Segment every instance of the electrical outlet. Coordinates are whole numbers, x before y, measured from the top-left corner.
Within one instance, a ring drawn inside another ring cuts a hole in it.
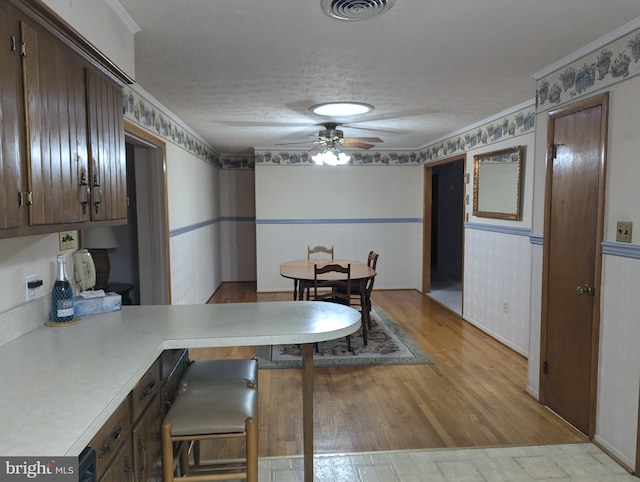
[[[36,275],[28,275],[25,279],[26,301],[31,301],[41,296],[42,284],[42,280]]]
[[[631,243],[632,239],[632,222],[628,221],[618,221],[616,229],[616,242],[624,242]]]

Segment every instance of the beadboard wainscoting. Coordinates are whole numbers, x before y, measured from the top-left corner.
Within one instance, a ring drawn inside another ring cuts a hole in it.
[[[220,254],[217,248],[220,237],[220,222],[216,220],[207,223],[203,223],[178,230],[172,230],[170,236],[171,264],[171,304],[195,304],[206,303],[221,282]],[[202,269],[203,265],[210,269]]]

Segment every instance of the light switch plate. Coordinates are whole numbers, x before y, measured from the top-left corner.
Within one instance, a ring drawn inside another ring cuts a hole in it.
[[[631,243],[632,239],[632,222],[626,221],[618,221],[616,228],[616,242],[624,242]]]
[[[74,237],[75,231],[64,231],[59,233],[59,238],[60,250],[62,251],[70,249],[74,249],[76,246],[76,242]]]

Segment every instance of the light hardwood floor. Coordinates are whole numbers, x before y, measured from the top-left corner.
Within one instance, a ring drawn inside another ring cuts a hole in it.
[[[427,448],[501,446],[582,442],[588,439],[525,393],[527,367],[525,358],[501,344],[416,290],[378,291],[372,294],[372,305],[382,307],[434,361],[435,365],[315,368],[314,411],[315,417],[314,450],[316,454],[327,454]],[[262,369],[259,374],[259,417],[260,457],[302,455],[301,369]],[[209,303],[292,300],[291,293],[255,293],[255,283],[224,283]],[[251,357],[256,353],[255,347],[191,349],[191,359]],[[212,448],[219,457],[237,449],[222,445]]]

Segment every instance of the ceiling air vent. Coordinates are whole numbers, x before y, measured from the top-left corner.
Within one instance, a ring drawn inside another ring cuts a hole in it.
[[[366,20],[381,15],[387,11],[395,4],[395,0],[321,0],[321,8],[327,15],[337,19],[354,21],[361,20]]]

